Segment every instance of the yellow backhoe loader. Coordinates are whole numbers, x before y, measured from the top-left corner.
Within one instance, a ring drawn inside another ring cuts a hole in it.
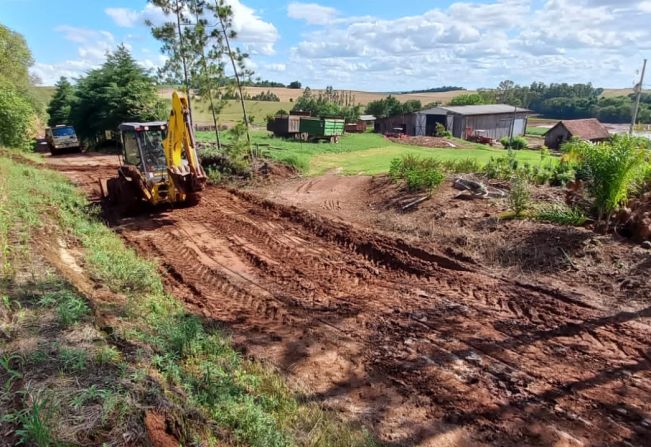
[[[122,165],[118,170],[118,176],[102,182],[102,194],[121,211],[137,211],[142,204],[181,204],[198,200],[198,193],[203,190],[206,180],[206,175],[198,160],[193,130],[190,121],[187,99],[179,95],[175,92],[172,97],[172,108],[168,122],[122,123],[119,127],[122,143]]]

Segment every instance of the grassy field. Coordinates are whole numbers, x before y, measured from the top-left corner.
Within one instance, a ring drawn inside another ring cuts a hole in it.
[[[231,347],[230,340],[213,325],[206,327],[198,317],[187,313],[183,305],[166,292],[156,264],[140,258],[98,217],[98,212],[73,185],[59,173],[15,162],[0,149],[0,334],[0,383],[0,429],[10,445],[123,445],[127,433],[133,445],[147,445],[143,422],[149,412],[162,410],[172,423],[180,445],[321,446],[370,446],[376,444],[361,428],[343,423],[291,390],[279,375],[262,365],[246,359]],[[59,273],[60,265],[72,266],[74,285],[67,283]]]
[[[425,157],[433,157],[444,161],[473,159],[484,165],[492,157],[498,157],[507,154],[503,149],[470,143],[457,139],[453,139],[458,148],[427,148],[393,143],[376,133],[347,134],[342,137],[339,144],[319,143],[312,143],[276,138],[264,131],[255,131],[252,135],[253,143],[259,145],[271,158],[291,164],[299,168],[307,175],[320,175],[331,170],[337,170],[345,174],[379,174],[388,172],[392,159],[409,153]],[[523,162],[536,163],[540,158],[539,151],[517,151],[516,156]],[[215,135],[210,132],[197,132],[198,141],[212,141]]]
[[[549,132],[549,128],[545,127],[527,127],[526,132],[527,135],[540,136],[544,136],[544,135],[548,130]]]

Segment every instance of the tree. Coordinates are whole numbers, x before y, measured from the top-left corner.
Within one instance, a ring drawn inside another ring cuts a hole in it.
[[[468,94],[462,94],[455,97],[449,102],[449,105],[453,106],[476,105],[485,104],[484,99],[481,94],[475,93],[470,93]]]
[[[216,49],[227,56],[231,63],[237,89],[239,93],[242,110],[247,142],[249,146],[249,150],[252,155],[250,132],[250,120],[247,114],[246,106],[244,101],[243,82],[250,81],[253,74],[252,70],[246,68],[245,62],[249,55],[243,52],[238,48],[232,48],[230,41],[238,36],[233,27],[233,11],[231,6],[224,0],[215,0],[214,5],[208,5],[208,9],[212,11],[220,26],[210,35],[215,43]]]
[[[0,79],[0,146],[16,148],[25,150],[29,148],[34,131],[34,121],[36,117],[30,102],[27,97],[19,92],[15,87],[8,82]]]
[[[47,111],[49,116],[48,123],[49,126],[54,126],[58,124],[66,124],[70,122],[70,116],[74,101],[75,101],[75,93],[74,88],[70,82],[65,77],[61,77],[55,85],[56,90],[48,106]]]
[[[31,52],[23,36],[0,24],[0,62],[0,79],[6,80],[10,84],[22,92],[26,92],[31,85],[29,73],[29,69],[33,64],[33,60]]]
[[[369,102],[366,108],[366,113],[373,115],[378,118],[382,118],[395,116],[407,113],[411,113],[422,109],[421,101],[415,100],[410,100],[403,103],[391,95],[386,98]]]
[[[159,98],[155,82],[148,72],[136,63],[125,46],[121,45],[114,52],[107,55],[107,59],[101,68],[90,71],[85,77],[80,79],[77,86],[77,99],[71,111],[71,119],[80,137],[87,139],[95,138],[105,130],[115,130],[120,123],[131,121],[145,121],[161,119],[165,116],[166,107]]]
[[[292,81],[288,86],[289,89],[301,89],[302,87],[302,83],[298,81]]]
[[[31,52],[23,36],[0,24],[0,78],[0,145],[25,149],[29,148],[36,125],[37,113],[43,109],[32,93],[32,79],[29,74],[29,68],[33,63]]]

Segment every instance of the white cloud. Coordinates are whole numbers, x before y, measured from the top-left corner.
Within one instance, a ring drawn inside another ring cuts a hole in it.
[[[265,67],[268,71],[280,73],[285,72],[287,68],[286,64],[282,63],[269,63],[271,64],[266,64]]]
[[[247,52],[268,55],[275,54],[274,46],[279,38],[278,32],[274,25],[260,18],[255,10],[245,5],[239,0],[226,0],[233,10],[233,29],[238,35],[237,40]],[[128,27],[143,26],[148,20],[155,25],[160,25],[171,20],[161,9],[151,4],[147,4],[143,10],[139,11],[126,8],[105,8],[105,13],[111,17],[116,24],[121,27]],[[215,20],[207,16],[209,23]]]
[[[493,86],[505,78],[525,83],[537,80],[552,82],[591,82],[605,86],[628,86],[643,55],[641,51],[651,47],[651,16],[645,12],[651,9],[651,0],[547,0],[543,2],[531,0],[493,0],[487,3],[475,1],[454,2],[446,8],[434,8],[420,15],[382,19],[374,17],[357,17],[337,18],[312,29],[291,50],[290,60],[304,83],[319,86],[333,84],[345,88],[365,88],[375,90],[390,90],[451,84],[469,87]]]
[[[107,31],[68,26],[69,25],[63,25],[55,28],[55,31],[63,34],[65,39],[78,44],[78,53],[85,65],[91,65],[101,63],[104,59],[107,52],[113,49],[116,45],[116,40],[112,33]]]
[[[331,23],[339,14],[335,8],[324,6],[314,3],[307,3],[293,2],[288,5],[288,17],[298,20],[302,20],[310,24],[321,25]]]
[[[141,14],[136,11],[126,8],[106,8],[105,13],[110,16],[117,25],[121,27],[131,28],[135,26],[139,22],[141,18]]]
[[[251,54],[260,53],[266,55],[271,55],[275,53],[274,45],[279,40],[279,33],[272,23],[264,21],[257,15],[255,10],[245,5],[239,0],[227,0],[233,11],[233,28],[238,34],[237,41],[242,43]]]

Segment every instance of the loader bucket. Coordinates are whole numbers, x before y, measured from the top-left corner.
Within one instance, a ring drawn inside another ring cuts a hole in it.
[[[168,173],[176,188],[184,194],[190,194],[199,192],[203,190],[207,178],[202,168],[200,167],[196,170],[186,166],[176,166],[168,168]]]

